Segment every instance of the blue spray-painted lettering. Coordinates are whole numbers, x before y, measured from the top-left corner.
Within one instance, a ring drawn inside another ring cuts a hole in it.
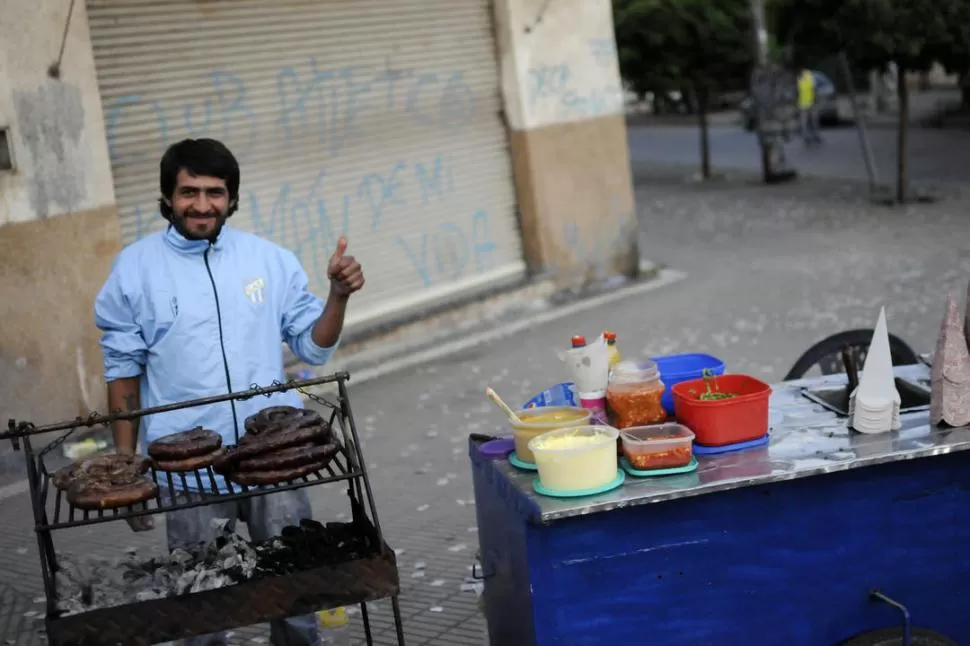
[[[472,231],[473,249],[476,265],[476,269],[480,272],[488,268],[489,264],[488,256],[496,252],[498,248],[496,244],[491,238],[489,231],[489,217],[486,211],[480,209],[475,212],[472,221]]]
[[[340,236],[346,234],[349,228],[350,200],[345,197],[342,201],[342,213],[339,231],[334,226],[322,191],[326,174],[322,169],[304,195],[294,195],[291,184],[284,184],[279,191],[268,216],[264,215],[256,194],[250,191],[250,207],[255,231],[288,248],[300,259],[309,276],[319,285],[326,285],[328,264],[330,254]]]
[[[473,256],[476,271],[482,271],[486,266],[484,256],[496,250],[496,244],[488,236],[488,214],[483,210],[478,210],[472,215],[470,226],[464,225],[461,219],[439,225],[436,231],[419,233],[411,242],[403,235],[397,234],[396,239],[397,246],[404,252],[425,287],[430,287],[438,280],[453,280],[467,274]]]
[[[530,105],[533,110],[545,104],[552,106],[555,116],[562,118],[577,117],[592,117],[621,112],[625,98],[619,85],[609,83],[601,86],[578,88],[568,64],[560,64],[535,67],[529,70],[530,82]],[[601,54],[601,58],[609,57],[615,59],[615,53]]]
[[[356,121],[360,107],[357,99],[371,90],[372,81],[357,82],[354,78],[360,78],[360,72],[367,72],[366,68],[348,67],[336,70],[319,70],[315,59],[311,58],[308,63],[309,73],[304,83],[298,72],[291,67],[284,68],[277,76],[277,89],[279,105],[278,122],[284,131],[285,142],[292,144],[295,137],[311,129],[308,113],[310,107],[315,108],[317,137],[320,143],[329,142],[330,154],[337,154],[349,139],[356,135]],[[294,129],[291,118],[294,113],[299,117],[300,130]],[[334,79],[342,82],[337,84],[327,84]],[[315,99],[314,103],[308,107],[308,99]]]
[[[564,64],[549,66],[540,66],[529,70],[529,76],[531,80],[530,103],[534,106],[541,100],[552,97],[556,97],[566,90],[570,79],[570,67]]]
[[[590,39],[587,44],[590,53],[595,63],[601,67],[609,67],[613,65],[617,55],[615,39],[612,37],[608,37]]]
[[[610,200],[609,210],[606,215],[609,222],[617,226],[596,227],[590,235],[580,235],[580,228],[576,222],[568,221],[562,224],[562,237],[571,257],[564,265],[581,268],[584,273],[590,267],[601,271],[606,270],[617,254],[623,254],[637,238],[638,230],[635,212],[631,211],[618,196],[614,195]]]
[[[464,74],[460,72],[453,72],[449,78],[442,93],[439,103],[441,116],[441,126],[448,128],[459,128],[473,120],[476,107],[476,100],[473,92],[464,80]]]
[[[467,238],[459,227],[452,223],[444,223],[439,226],[438,238],[435,245],[436,249],[436,265],[439,276],[454,279],[460,277],[468,263],[470,251]]]
[[[372,231],[376,232],[381,224],[381,217],[387,204],[403,206],[407,203],[396,194],[400,186],[397,175],[407,167],[403,161],[399,161],[388,176],[384,176],[378,173],[369,173],[363,178],[358,187],[358,198],[366,198],[371,210],[371,225]]]
[[[419,162],[415,164],[415,171],[421,187],[422,201],[426,204],[430,202],[432,197],[442,198],[445,190],[449,193],[454,192],[454,176],[450,166],[447,171],[447,185],[442,187],[443,157],[439,155],[435,157],[433,168],[433,174],[429,174],[424,164]]]
[[[212,72],[213,85],[219,101],[221,119],[223,127],[222,136],[228,138],[232,130],[233,116],[238,113],[249,124],[250,144],[255,143],[259,133],[259,129],[256,115],[254,111],[246,102],[246,86],[242,78],[227,72],[217,70]],[[231,87],[232,99],[228,99],[227,85]]]
[[[309,135],[318,143],[326,143],[328,152],[335,156],[368,134],[358,123],[366,106],[376,107],[375,102],[363,100],[370,93],[383,92],[387,98],[383,111],[396,112],[417,127],[459,129],[468,125],[475,116],[476,98],[462,71],[393,69],[388,58],[381,70],[357,66],[321,69],[315,58],[309,58],[302,68],[287,66],[275,72],[276,106],[258,113],[249,103],[246,79],[225,70],[209,71],[192,95],[204,98],[173,102],[152,102],[137,94],[120,97],[106,106],[106,134],[115,167],[145,160],[141,157],[119,150],[118,140],[126,122],[141,110],[153,110],[157,126],[158,150],[148,152],[160,156],[165,146],[183,136],[207,136],[225,139],[230,146],[252,145],[269,137],[278,137],[283,148],[305,145]],[[267,117],[274,132],[263,132],[261,120]],[[139,133],[139,149],[144,149],[144,135]]]

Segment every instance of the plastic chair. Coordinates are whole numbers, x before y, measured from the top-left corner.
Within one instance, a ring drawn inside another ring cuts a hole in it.
[[[859,369],[864,365],[865,356],[871,341],[874,330],[868,329],[858,329],[841,332],[828,337],[813,345],[798,359],[785,377],[785,381],[799,379],[805,376],[813,366],[818,365],[823,375],[835,374],[844,372],[841,356],[842,349],[847,346],[855,350]],[[915,364],[919,362],[918,356],[906,342],[890,333],[889,335],[891,358],[894,366]]]

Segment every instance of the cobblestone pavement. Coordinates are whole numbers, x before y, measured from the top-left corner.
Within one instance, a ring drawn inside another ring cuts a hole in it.
[[[732,371],[744,371],[769,381],[778,380],[804,349],[824,336],[849,327],[872,327],[880,305],[886,304],[890,329],[921,351],[932,350],[948,287],[962,294],[970,277],[970,198],[954,191],[943,203],[894,209],[867,205],[861,186],[820,180],[768,188],[742,178],[702,185],[680,183],[674,174],[644,170],[638,173],[638,203],[642,218],[642,256],[687,272],[687,280],[605,308],[537,326],[528,332],[423,366],[414,372],[394,374],[350,388],[387,540],[398,551],[403,586],[402,601],[409,644],[459,645],[482,644],[482,629],[474,592],[464,591],[477,543],[475,510],[466,453],[466,435],[473,431],[492,432],[502,427],[502,418],[483,397],[487,384],[514,403],[568,376],[556,353],[574,333],[595,334],[607,326],[618,331],[620,352],[629,357],[681,351],[707,351],[722,357]],[[41,644],[36,626],[41,588],[27,496],[15,495],[0,502],[0,643]],[[104,554],[130,545],[158,550],[161,532],[135,537],[122,525],[110,524],[59,533],[55,541],[61,551]],[[313,490],[315,512],[321,520],[347,517],[342,489]],[[379,644],[394,644],[388,604],[382,603],[373,618]],[[259,627],[235,630],[234,643],[265,643],[267,633]]]

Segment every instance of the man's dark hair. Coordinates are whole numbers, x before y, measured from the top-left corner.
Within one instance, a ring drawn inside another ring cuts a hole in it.
[[[160,188],[163,199],[159,199],[159,209],[163,217],[170,221],[173,209],[166,203],[164,198],[171,200],[176,186],[177,176],[182,169],[194,176],[216,177],[225,181],[230,199],[227,217],[232,215],[237,209],[240,178],[240,170],[237,160],[225,145],[214,139],[203,138],[201,139],[185,139],[168,147],[160,162]]]

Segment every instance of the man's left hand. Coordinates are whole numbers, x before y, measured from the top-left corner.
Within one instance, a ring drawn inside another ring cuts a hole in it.
[[[328,264],[328,274],[331,284],[331,294],[342,298],[346,298],[363,287],[365,281],[360,263],[355,260],[353,256],[345,255],[348,244],[347,238],[343,236],[338,241],[337,247]]]

